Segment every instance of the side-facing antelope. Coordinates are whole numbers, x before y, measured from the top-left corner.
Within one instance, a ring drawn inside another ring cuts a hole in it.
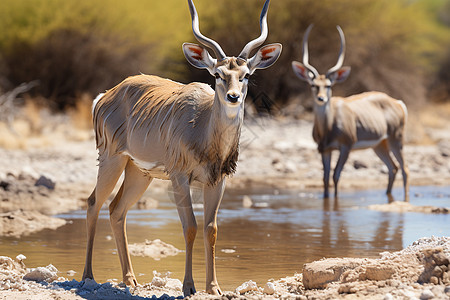
[[[250,52],[263,44],[268,35],[267,14],[270,0],[266,0],[260,16],[261,35],[246,45],[238,57],[227,57],[217,42],[201,34],[196,10],[192,0],[188,0],[194,35],[199,42],[214,51],[216,58],[212,58],[205,47],[189,43],[182,44],[185,58],[195,67],[208,70],[216,79],[215,91],[208,85],[201,83],[182,84],[155,76],[140,75],[128,78],[99,97],[93,108],[93,117],[96,142],[99,153],[99,166],[96,186],[88,200],[87,219],[87,252],[83,278],[93,278],[92,267],[92,254],[96,223],[100,208],[112,191],[123,171],[124,180],[117,194],[109,206],[111,224],[114,235],[123,272],[123,282],[134,287],[137,283],[130,260],[126,234],[126,215],[128,210],[143,194],[154,177],[172,181],[175,202],[182,225],[186,246],[186,260],[183,290],[185,296],[195,293],[192,271],[192,251],[197,229],[190,196],[190,183],[197,180],[204,185],[204,241],[206,252],[206,291],[213,294],[222,294],[215,273],[215,245],[217,233],[216,215],[224,190],[226,176],[234,173],[238,157],[239,141],[244,111],[244,101],[247,91],[248,78],[258,69],[264,69],[275,63],[281,52],[281,44],[271,44],[260,48],[254,56],[249,58]]]
[[[389,171],[387,193],[390,197],[395,176],[398,168],[390,156],[391,151],[402,169],[405,202],[408,199],[408,176],[409,172],[405,164],[402,152],[403,140],[407,117],[407,110],[405,104],[400,100],[396,100],[381,92],[368,92],[347,97],[331,97],[331,89],[334,84],[345,80],[350,72],[350,67],[342,67],[345,53],[345,40],[343,32],[337,25],[341,41],[341,46],[337,64],[327,71],[326,75],[320,75],[316,69],[309,64],[308,43],[308,37],[313,25],[309,25],[303,39],[303,63],[293,61],[292,66],[295,73],[299,78],[309,83],[311,87],[314,100],[314,113],[315,117],[313,131],[313,138],[318,145],[318,149],[321,154],[323,166],[324,197],[329,197],[329,180],[331,157],[332,150],[339,150],[340,154],[333,175],[336,197],[338,193],[338,182],[342,170],[351,150],[357,149],[372,148],[378,156],[386,165]]]

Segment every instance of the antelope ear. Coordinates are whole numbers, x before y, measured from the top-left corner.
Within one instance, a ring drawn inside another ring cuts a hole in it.
[[[184,43],[182,46],[184,54],[188,62],[195,67],[201,69],[207,69],[212,75],[213,73],[214,67],[216,63],[216,59],[212,58],[206,49],[199,45],[190,43]]]
[[[351,69],[351,67],[345,66],[332,73],[327,76],[330,80],[331,81],[336,83],[344,81],[349,76]]]
[[[278,43],[270,44],[262,47],[258,51],[252,58],[248,60],[248,67],[251,75],[257,69],[264,69],[269,67],[275,63],[281,54],[282,45]]]
[[[301,63],[296,61],[292,61],[292,67],[294,72],[300,79],[305,81],[309,83],[312,79],[310,73],[310,71]]]

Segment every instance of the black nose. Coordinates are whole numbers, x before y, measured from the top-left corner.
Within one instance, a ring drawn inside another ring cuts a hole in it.
[[[232,103],[237,103],[239,99],[239,95],[231,94],[227,94],[227,100]]]
[[[325,101],[325,98],[323,96],[319,96],[318,99],[318,101],[323,102]]]

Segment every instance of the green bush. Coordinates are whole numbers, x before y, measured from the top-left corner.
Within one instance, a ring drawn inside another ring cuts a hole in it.
[[[89,93],[93,96],[113,86],[128,76],[142,73],[170,74],[171,70],[164,69],[164,58],[172,55],[173,41],[180,38],[180,33],[176,28],[180,23],[175,19],[186,12],[176,8],[177,0],[155,1],[146,1],[134,0],[122,2],[103,0],[94,1],[84,0],[15,0],[4,3],[0,6],[0,79],[1,89],[8,90],[21,83],[37,79],[41,84],[33,91],[46,98],[58,109],[63,109],[68,106],[72,106],[82,93]],[[171,6],[175,11],[170,18],[162,14]],[[173,27],[173,34],[169,33],[169,25]],[[179,53],[181,48],[178,43]]]
[[[195,42],[191,29],[191,22],[186,0],[131,0],[127,1],[99,0],[5,0],[0,7],[0,89],[6,90],[30,80],[40,80],[40,87],[34,91],[46,97],[59,108],[70,106],[81,93],[95,94],[111,87],[129,74],[150,73],[184,82],[195,81],[214,83],[209,73],[191,67],[184,58],[181,49],[182,42]],[[293,101],[311,107],[309,87],[295,77],[291,69],[291,60],[301,60],[301,45],[303,34],[310,23],[316,24],[310,36],[310,62],[323,73],[336,62],[339,46],[339,38],[335,25],[341,25],[348,41],[345,64],[352,66],[352,73],[346,82],[335,87],[335,95],[347,95],[369,90],[384,91],[411,104],[424,102],[439,81],[443,87],[447,85],[444,64],[450,44],[450,0],[321,0],[271,0],[269,13],[269,36],[266,43],[279,42],[283,44],[283,52],[278,62],[268,70],[256,72],[249,84],[249,98],[258,98],[261,93],[281,105]],[[194,0],[200,16],[200,26],[203,33],[219,42],[227,55],[237,55],[248,41],[259,35],[259,16],[264,0],[258,0]],[[446,91],[443,98],[450,99]]]
[[[437,15],[445,1],[437,0],[425,1],[360,0],[356,1],[350,0],[285,0],[272,2],[269,12],[269,37],[267,42],[282,42],[283,52],[279,60],[269,71],[256,73],[258,86],[250,88],[250,94],[257,94],[262,88],[274,99],[280,103],[285,103],[294,97],[297,102],[300,94],[304,106],[311,106],[309,87],[295,78],[290,66],[292,60],[301,60],[303,34],[310,23],[315,25],[309,38],[310,61],[320,72],[324,72],[336,63],[340,45],[336,24],[343,28],[347,42],[347,50],[344,64],[352,67],[352,73],[346,82],[335,87],[334,91],[336,95],[348,95],[369,90],[385,91],[394,97],[405,100],[409,104],[426,102],[427,77],[435,71],[442,55],[442,43],[449,45],[449,30],[436,24]],[[250,38],[258,34],[258,17],[262,2],[257,0],[245,1],[220,1],[208,18],[205,31],[210,36],[219,41],[227,53],[236,55]],[[218,11],[234,11],[231,15],[216,17]]]
[[[10,53],[6,58],[7,68],[9,69],[8,78],[14,83],[27,82],[38,79],[39,85],[34,92],[50,100],[55,104],[55,108],[62,109],[74,105],[82,93],[97,94],[115,85],[129,75],[134,75],[145,60],[145,54],[148,47],[141,45],[122,47],[130,43],[113,38],[100,37],[90,33],[83,33],[70,29],[62,29],[53,31],[43,39],[32,45],[18,42],[15,46],[16,51]]]

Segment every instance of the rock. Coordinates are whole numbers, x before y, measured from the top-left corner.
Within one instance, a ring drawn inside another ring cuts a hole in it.
[[[403,297],[404,298],[399,298],[402,299],[410,299],[412,300],[417,299],[417,298],[412,290],[402,290],[400,291]]]
[[[366,169],[368,168],[367,164],[361,161],[357,160],[356,159],[353,163],[353,167],[356,169]]]
[[[421,293],[420,298],[422,300],[426,300],[434,298],[435,296],[431,290],[427,289],[426,289]]]
[[[182,292],[182,287],[183,285],[181,281],[177,279],[169,278],[168,277],[165,286],[167,288],[177,291]]]
[[[265,294],[272,295],[275,293],[275,287],[273,283],[271,282],[267,282],[265,286],[264,285],[264,290],[263,290]]]
[[[390,266],[368,266],[367,265],[365,274],[365,279],[370,280],[380,281],[390,279],[395,272],[395,270]]]
[[[164,278],[157,276],[154,274],[154,276],[151,282],[151,285],[157,287],[164,287],[166,283],[166,280]]]
[[[24,235],[41,230],[45,228],[55,229],[66,224],[68,222],[63,219],[51,217],[44,215],[36,211],[31,211],[17,210],[9,212],[5,213],[0,213],[0,236],[19,236]]]
[[[162,274],[157,272],[158,271],[153,271],[153,276],[154,276],[150,285],[154,287],[165,288],[167,288],[175,291],[180,292],[182,291],[182,287],[183,285],[181,281],[177,279],[170,278],[170,272],[167,273],[163,275]]]
[[[388,293],[384,296],[383,300],[394,300],[394,298],[392,294]]]
[[[181,251],[172,245],[165,243],[158,239],[151,241],[146,239],[145,243],[131,244],[128,247],[131,255],[147,257],[151,257],[156,260],[159,260],[164,257],[177,255]]]
[[[450,286],[446,286],[444,290],[444,293],[448,295],[450,295]]]
[[[236,252],[236,250],[234,249],[221,249],[221,252],[228,254],[231,254]]]
[[[21,262],[26,259],[26,256],[22,254],[20,254],[16,256],[16,261]]]
[[[0,183],[0,188],[6,191],[9,191],[11,183],[7,181],[1,180]]]
[[[439,277],[437,278],[442,277],[443,273],[443,271],[439,266],[435,266],[435,267],[432,272],[432,276]]]
[[[440,151],[442,156],[445,157],[450,157],[450,141],[447,140],[443,140],[438,143],[438,147]]]
[[[40,267],[33,269],[23,277],[24,280],[40,282],[47,281],[45,282],[50,282],[58,278],[57,274],[58,270],[51,264],[46,267]]]
[[[328,259],[322,260],[309,263],[304,265],[303,270],[303,283],[306,289],[318,289],[325,288],[327,284],[332,282],[339,281],[344,272],[350,270],[354,269],[363,264],[367,264],[367,260],[361,259],[347,259],[332,258]]]
[[[286,161],[285,164],[284,173],[296,173],[297,171],[297,164],[296,166],[295,162],[291,161]]]
[[[355,285],[354,283],[346,283],[348,284],[343,284],[339,286],[338,291],[339,294],[352,294],[357,293],[358,289]]]
[[[15,261],[10,258],[11,257],[4,256],[0,256],[0,272],[1,270],[0,275],[4,271],[6,271],[6,273],[11,272],[19,274],[25,274],[26,270],[25,269],[25,265],[21,262]]]
[[[253,202],[251,198],[247,195],[244,195],[242,202],[243,207],[246,208],[251,208],[253,204]]]
[[[444,273],[442,279],[444,284],[449,284],[450,282],[450,271],[448,271]]]
[[[54,190],[55,188],[56,183],[54,181],[47,177],[43,175],[41,175],[35,183],[35,186],[43,186],[50,190]]]
[[[241,295],[247,293],[245,292],[253,291],[257,291],[258,289],[256,282],[255,282],[251,280],[246,282],[245,282],[237,288],[236,289],[236,293],[241,294]]]
[[[18,179],[21,180],[34,179],[39,178],[39,174],[30,166],[24,166],[22,169],[21,173],[18,175]]]
[[[26,258],[26,256],[22,254],[20,254],[16,256],[15,260],[24,270],[26,267],[24,262],[23,262]]]
[[[439,250],[441,251],[433,253],[433,259],[437,266],[448,265],[449,265],[450,262],[448,257],[444,254],[442,249]]]
[[[449,260],[443,251],[442,247],[436,247],[432,248],[426,248],[421,251],[424,255],[423,259],[424,263],[424,271],[420,276],[418,282],[421,283],[425,283],[429,282],[435,284],[439,284],[439,279],[444,279],[445,272],[442,270],[448,268]]]

